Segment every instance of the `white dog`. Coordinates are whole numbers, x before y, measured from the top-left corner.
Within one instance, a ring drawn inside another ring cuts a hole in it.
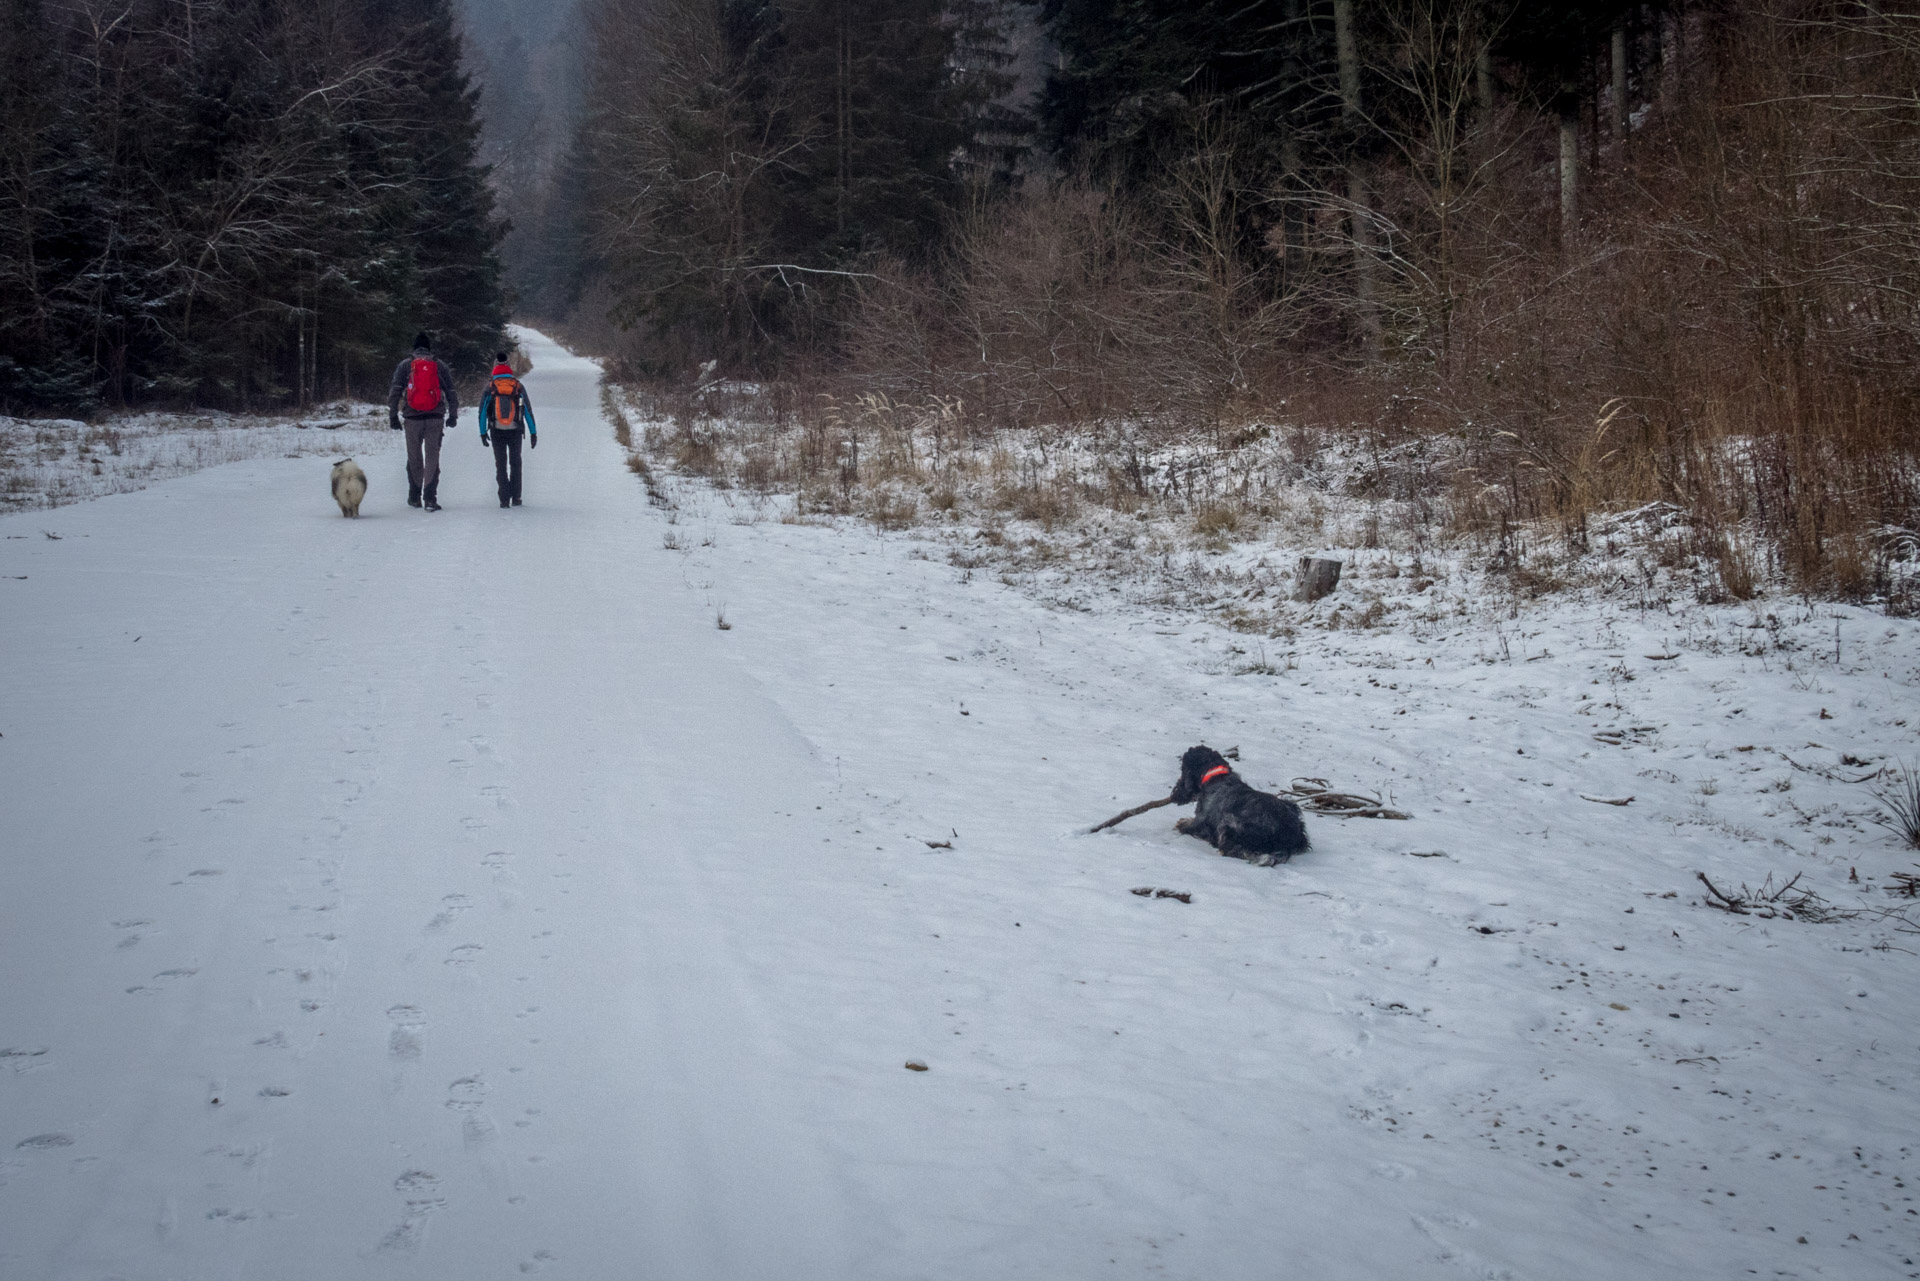
[[[363,470],[350,458],[340,460],[334,465],[331,475],[331,487],[333,498],[339,504],[343,517],[358,517],[359,508],[367,489],[367,477]]]

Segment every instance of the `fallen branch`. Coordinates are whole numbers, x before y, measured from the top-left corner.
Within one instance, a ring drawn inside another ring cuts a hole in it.
[[[1089,829],[1089,834],[1097,833],[1147,811],[1174,803],[1170,794],[1169,796],[1128,809]]]
[[[1778,749],[1769,749],[1794,768],[1832,781],[1850,784],[1870,783],[1892,772],[1890,767],[1877,768],[1856,777],[1847,777],[1830,768],[1802,764]]]
[[[1631,796],[1620,798],[1612,798],[1596,796],[1582,792],[1576,794],[1582,799],[1591,802],[1617,806],[1625,806],[1633,803],[1635,798]]]
[[[1702,900],[1705,905],[1733,914],[1821,923],[1858,918],[1864,915],[1899,916],[1897,910],[1872,913],[1836,907],[1813,891],[1795,888],[1802,874],[1798,873],[1776,889],[1771,872],[1759,888],[1742,884],[1737,891],[1729,893],[1718,888],[1700,871],[1695,875],[1708,891],[1708,897]]]
[[[1297,801],[1311,814],[1339,817],[1369,817],[1400,820],[1410,819],[1411,814],[1388,807],[1380,797],[1332,791],[1324,779],[1302,777],[1293,779],[1288,788],[1277,794]]]
[[[1386,807],[1368,807],[1353,809],[1311,809],[1317,815],[1346,818],[1367,817],[1394,820],[1410,820],[1411,814]]]

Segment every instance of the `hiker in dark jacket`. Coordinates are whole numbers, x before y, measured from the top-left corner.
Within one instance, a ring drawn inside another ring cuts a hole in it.
[[[514,374],[505,352],[499,352],[479,408],[479,432],[482,443],[491,445],[496,466],[497,489],[501,508],[520,506],[522,482],[520,443],[524,434],[530,448],[537,448],[537,427],[531,406],[523,385]]]
[[[409,488],[408,505],[434,512],[442,510],[436,500],[440,450],[444,430],[456,425],[458,402],[450,369],[432,355],[430,336],[423,332],[415,336],[412,355],[396,366],[389,397],[390,427],[400,431],[404,420]]]

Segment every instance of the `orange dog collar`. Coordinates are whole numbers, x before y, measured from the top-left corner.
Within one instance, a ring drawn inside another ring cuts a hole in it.
[[[1203,787],[1216,778],[1227,775],[1232,772],[1230,767],[1226,765],[1217,765],[1204,774],[1199,781],[1199,787]]]

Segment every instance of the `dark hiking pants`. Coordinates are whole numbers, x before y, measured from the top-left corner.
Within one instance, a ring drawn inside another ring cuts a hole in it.
[[[520,499],[522,482],[521,451],[524,429],[503,430],[497,427],[490,430],[489,435],[495,463],[498,498],[503,502]]]
[[[424,490],[436,487],[440,470],[439,459],[445,423],[439,416],[428,418],[407,417],[404,422],[407,457],[407,472],[409,485]]]

